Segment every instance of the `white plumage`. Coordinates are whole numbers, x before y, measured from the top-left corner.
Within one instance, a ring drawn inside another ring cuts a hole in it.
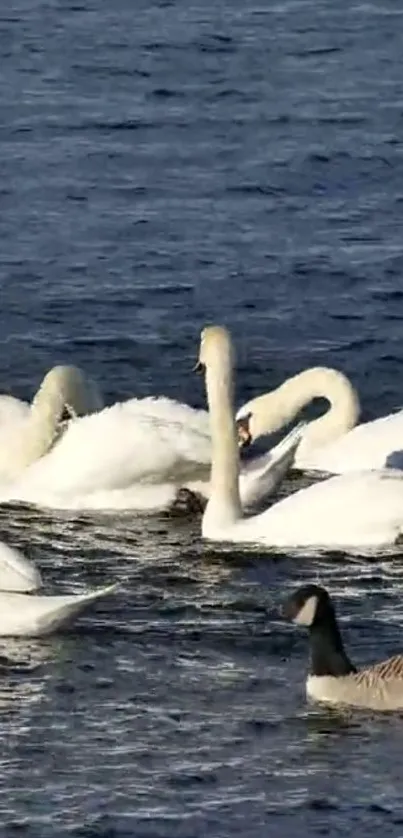
[[[401,535],[403,527],[403,473],[394,470],[370,471],[335,476],[290,495],[262,513],[248,518],[242,518],[237,490],[238,463],[236,434],[232,414],[233,367],[231,341],[226,329],[211,326],[202,333],[200,358],[206,367],[206,384],[210,412],[213,444],[212,461],[212,484],[210,498],[203,517],[202,532],[205,537],[216,540],[261,544],[272,547],[332,549],[336,547],[348,550],[381,548],[395,544]]]

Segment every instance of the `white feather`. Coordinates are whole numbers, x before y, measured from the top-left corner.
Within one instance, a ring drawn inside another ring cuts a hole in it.
[[[76,618],[90,608],[94,602],[109,595],[116,590],[116,586],[112,585],[77,595],[46,596],[35,593],[42,585],[41,575],[35,565],[31,562],[19,551],[0,542],[0,636],[37,636],[47,634],[75,621]]]
[[[73,509],[132,509],[153,511],[168,508],[173,501],[179,488],[188,487],[208,497],[209,491],[211,456],[210,426],[208,413],[163,397],[132,399],[70,422],[61,438],[49,453],[31,464],[18,479],[2,486],[0,492],[0,501],[17,500],[54,508]],[[297,444],[297,432],[293,431],[280,445],[269,454],[247,464],[241,474],[240,481],[242,498],[245,506],[249,506],[276,489],[291,464]]]

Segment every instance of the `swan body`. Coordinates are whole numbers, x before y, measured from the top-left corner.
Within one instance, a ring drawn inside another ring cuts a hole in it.
[[[114,584],[82,594],[74,595],[45,596],[36,593],[42,586],[41,576],[35,565],[27,560],[21,552],[0,542],[0,636],[38,636],[48,634],[72,622],[91,607],[94,602],[111,594],[117,588]]]
[[[228,331],[220,327],[208,327],[202,334],[200,349],[200,361],[206,368],[206,388],[210,414],[212,442],[212,466],[210,498],[203,517],[202,536],[215,540],[261,544],[271,547],[291,548],[350,549],[371,549],[393,545],[401,536],[403,525],[403,474],[392,469],[338,475],[299,491],[276,503],[262,513],[246,518],[242,517],[237,477],[239,466],[239,459],[236,430],[232,412],[233,368],[232,346]]]
[[[316,449],[308,450],[299,458],[295,460],[294,467],[301,470],[312,471],[334,474],[340,474],[369,469],[375,469],[394,468],[403,470],[403,410],[398,412],[358,425],[340,437]]]
[[[77,416],[99,408],[100,399],[94,384],[88,380],[79,368],[72,366],[57,366],[48,371],[30,406],[9,396],[3,396],[0,402],[5,421],[0,423],[0,480],[11,480],[21,475],[26,468],[49,451],[62,430],[62,422],[65,412],[70,416]]]
[[[309,632],[311,652],[310,672],[306,682],[306,693],[312,700],[334,705],[345,705],[381,711],[394,711],[403,709],[403,655],[397,655],[379,663],[357,671],[345,652],[337,621],[333,604],[327,591],[319,585],[307,585],[301,587],[290,596],[283,607],[283,615],[298,625],[306,626]]]
[[[52,508],[89,510],[116,509],[159,510],[168,508],[174,501],[179,488],[185,487],[207,498],[209,494],[211,457],[211,444],[208,413],[168,399],[151,397],[118,403],[99,412],[70,421],[63,434],[47,455],[36,459],[19,477],[0,487],[0,501],[22,501]],[[243,505],[247,507],[273,491],[281,481],[291,464],[295,450],[295,435],[291,435],[267,455],[256,459],[246,464],[240,475],[240,487]]]

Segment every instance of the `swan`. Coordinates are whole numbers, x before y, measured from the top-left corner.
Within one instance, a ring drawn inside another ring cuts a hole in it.
[[[5,395],[0,398],[0,477],[3,481],[14,479],[22,474],[27,467],[48,452],[62,432],[66,418],[77,417],[95,410],[99,410],[102,405],[102,400],[95,386],[77,366],[58,365],[52,368],[44,378],[30,405]]]
[[[211,445],[208,413],[163,397],[148,397],[115,404],[99,412],[70,420],[60,438],[46,455],[31,457],[32,462],[15,479],[0,487],[0,502],[21,501],[49,508],[91,510],[129,509],[158,511],[172,508],[183,492],[200,495],[203,500],[209,496],[211,457]],[[272,451],[245,464],[240,474],[240,489],[243,506],[248,507],[266,496],[278,486],[291,465],[299,439],[298,427]],[[48,448],[54,425],[53,417],[57,411],[52,409],[51,431],[45,435]],[[58,398],[57,407],[59,413],[62,400]]]
[[[376,664],[357,671],[345,652],[333,604],[327,590],[320,586],[310,584],[298,588],[285,602],[282,610],[283,616],[298,625],[306,626],[309,630],[311,653],[311,665],[306,684],[307,696],[314,700],[334,705],[347,705],[381,711],[403,710],[403,655],[398,655]]]
[[[202,519],[202,536],[212,540],[261,544],[271,547],[332,549],[336,547],[348,550],[382,548],[394,544],[401,537],[403,526],[403,473],[393,469],[338,475],[300,490],[278,502],[262,513],[246,518],[242,517],[238,483],[239,455],[236,427],[233,412],[233,353],[230,335],[224,327],[212,326],[202,330],[198,366],[205,369],[207,398],[210,416],[212,444],[212,463],[210,496]]]
[[[103,399],[96,384],[77,367],[70,365],[58,365],[50,369],[42,381],[37,393],[49,386],[49,380],[61,380],[67,377],[75,376],[75,384],[70,388],[70,400],[65,406],[64,420],[96,411],[101,410],[104,405]],[[0,428],[27,418],[30,410],[30,403],[8,394],[0,394]]]
[[[247,444],[258,437],[279,430],[293,420],[300,410],[315,398],[324,396],[330,403],[330,407],[324,415],[308,423],[295,457],[294,468],[301,470],[338,474],[369,469],[378,469],[386,467],[403,468],[403,410],[357,426],[360,410],[358,394],[349,380],[342,372],[327,367],[318,367],[306,370],[288,379],[275,390],[248,401],[237,412],[238,430],[241,444]]]
[[[48,634],[74,622],[76,618],[91,608],[93,603],[111,594],[117,589],[116,585],[105,586],[79,595],[59,595],[47,596],[36,593],[42,587],[42,579],[38,569],[20,551],[0,542],[0,636],[40,636]]]

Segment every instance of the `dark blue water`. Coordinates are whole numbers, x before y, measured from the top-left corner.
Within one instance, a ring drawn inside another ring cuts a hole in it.
[[[403,247],[403,150],[402,11],[397,2],[193,0],[14,0],[1,5],[0,24],[0,390],[30,398],[47,368],[60,360],[81,364],[98,380],[109,401],[127,396],[164,393],[200,406],[205,402],[201,383],[191,375],[200,329],[206,322],[224,322],[231,328],[238,350],[238,402],[312,363],[345,369],[361,392],[364,416],[377,416],[402,403]],[[363,564],[342,556],[329,561],[276,560],[268,554],[228,552],[201,544],[198,522],[47,515],[16,508],[1,511],[0,537],[23,547],[41,567],[51,589],[121,579],[121,593],[73,631],[49,640],[3,644],[5,652],[33,666],[32,672],[1,675],[0,835],[170,838],[325,835],[402,836],[402,719],[328,713],[305,706],[306,637],[280,622],[276,607],[288,588],[301,580],[320,580],[335,594],[353,657],[361,663],[403,648],[402,562]]]

